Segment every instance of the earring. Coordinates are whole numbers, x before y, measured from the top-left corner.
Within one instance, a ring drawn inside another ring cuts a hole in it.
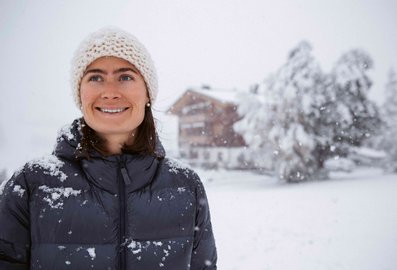
[[[152,106],[151,105],[149,102],[145,105],[148,107]]]

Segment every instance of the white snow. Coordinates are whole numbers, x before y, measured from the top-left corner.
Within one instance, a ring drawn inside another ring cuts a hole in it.
[[[125,243],[132,254],[137,255],[139,256],[135,257],[139,260],[143,259],[140,253],[142,253],[144,249],[145,250],[146,250],[151,246],[155,249],[152,253],[156,256],[162,256],[160,257],[159,258],[159,266],[164,266],[167,260],[168,255],[169,256],[172,249],[171,245],[179,245],[182,249],[185,243],[181,243],[177,244],[176,241],[168,241],[168,245],[164,242],[160,241],[147,241],[143,242],[135,241],[132,239],[127,239]],[[186,240],[187,244],[190,240]]]
[[[397,175],[384,175],[380,169],[365,169],[361,168],[351,172],[331,172],[331,180],[319,181],[296,184],[283,184],[271,177],[247,172],[215,171],[198,171],[200,177],[204,182],[209,200],[212,220],[218,251],[218,268],[226,270],[264,270],[284,270],[288,269],[301,270],[328,270],[332,269],[345,270],[357,269],[364,270],[382,269],[387,270],[395,270],[397,265],[397,201]]]
[[[8,179],[3,181],[3,182],[0,183],[0,195],[2,195],[4,191],[5,187],[8,183],[13,184],[13,178],[8,178]]]
[[[177,189],[178,193],[182,193],[186,191],[186,188],[184,187],[178,187]]]
[[[75,140],[75,138],[73,134],[72,135],[71,126],[70,124],[66,124],[68,125],[64,125],[59,131],[58,134],[58,138],[62,138],[64,136],[69,140]]]
[[[326,160],[324,163],[324,167],[328,170],[333,171],[344,171],[348,172],[352,171],[355,167],[356,166],[354,162],[350,159],[346,158],[340,158],[339,156],[335,156],[334,158]]]
[[[160,241],[153,241],[153,244],[156,246],[161,246],[164,244]]]
[[[18,196],[23,197],[25,190],[26,189],[24,189],[19,185],[15,185],[13,191],[14,192],[18,194]]]
[[[64,172],[61,171],[62,166],[63,168],[64,163],[55,156],[53,155],[48,155],[35,160],[31,161],[27,164],[29,168],[33,170],[37,167],[41,167],[42,168],[44,172],[42,173],[58,177],[58,179],[62,182],[66,180],[67,176]]]
[[[72,195],[76,196],[81,193],[81,190],[74,190],[73,188],[69,187],[61,187],[51,188],[45,185],[41,185],[43,186],[39,186],[39,190],[41,190],[45,193],[47,193],[43,198],[43,200],[47,202],[51,208],[62,208],[63,204],[63,199],[68,197]]]
[[[169,172],[176,174],[180,173],[178,172],[183,172],[187,177],[190,170],[191,170],[189,165],[183,163],[177,160],[171,158],[167,158],[167,160],[166,162],[169,167]]]
[[[364,156],[376,158],[384,158],[386,157],[386,153],[383,151],[375,150],[370,148],[364,147],[356,147],[352,149],[354,153],[360,154]]]
[[[225,103],[229,103],[238,104],[239,100],[238,96],[240,92],[236,90],[232,90],[216,89],[210,88],[212,89],[195,88],[193,89],[189,89],[190,91],[199,93],[200,94],[211,97],[221,102]]]
[[[211,266],[211,264],[212,264],[210,260],[205,260],[205,265],[207,266]]]
[[[126,247],[130,249],[133,254],[137,254],[143,251],[142,250],[143,245],[139,242],[132,240],[130,244]]]
[[[93,261],[96,257],[96,255],[95,248],[88,248],[87,251],[89,254],[89,255]]]

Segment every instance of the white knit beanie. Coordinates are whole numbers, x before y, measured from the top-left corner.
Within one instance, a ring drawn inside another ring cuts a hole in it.
[[[78,108],[81,108],[80,90],[80,83],[86,69],[92,62],[101,57],[108,56],[112,56],[124,59],[131,63],[139,70],[145,81],[151,103],[153,104],[156,98],[158,91],[158,85],[157,76],[154,64],[149,53],[142,43],[140,43],[136,37],[118,28],[111,27],[113,28],[103,28],[89,35],[86,39],[82,41],[75,53],[72,61],[71,78],[72,89],[75,101]]]

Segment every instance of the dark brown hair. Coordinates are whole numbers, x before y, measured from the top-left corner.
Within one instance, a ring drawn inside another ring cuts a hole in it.
[[[122,150],[123,153],[136,154],[143,154],[156,155],[156,134],[155,123],[151,107],[145,107],[145,113],[143,121],[138,128],[135,137],[134,143],[131,145],[123,145]],[[84,119],[82,119],[81,124],[82,138],[80,146],[80,153],[83,157],[90,158],[90,153],[95,150],[103,156],[107,156],[110,155],[105,146],[106,142],[104,139],[100,138],[96,132],[90,127],[85,123]]]

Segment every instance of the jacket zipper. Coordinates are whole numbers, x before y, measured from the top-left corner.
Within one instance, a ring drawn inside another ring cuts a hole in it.
[[[119,178],[119,196],[120,214],[119,212],[120,218],[119,217],[120,222],[119,226],[120,230],[119,238],[120,248],[119,258],[120,264],[120,270],[122,270],[126,269],[126,243],[127,245],[126,238],[126,197],[125,186],[130,184],[131,182],[130,178],[129,177],[123,161],[120,161],[120,172],[121,178]]]

